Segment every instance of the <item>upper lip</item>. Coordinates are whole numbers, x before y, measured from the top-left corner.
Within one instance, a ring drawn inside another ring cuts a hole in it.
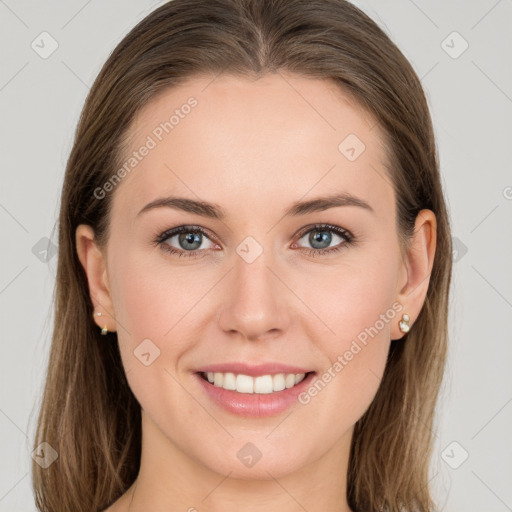
[[[277,374],[281,373],[286,374],[304,374],[314,371],[297,366],[287,365],[280,363],[270,363],[251,365],[246,363],[238,362],[236,363],[227,363],[211,364],[197,369],[196,372],[202,372],[206,373],[211,372],[242,374],[255,377],[270,374]]]

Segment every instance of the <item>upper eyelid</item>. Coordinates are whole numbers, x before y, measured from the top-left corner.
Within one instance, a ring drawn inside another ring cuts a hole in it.
[[[341,235],[346,235],[348,239],[353,237],[350,231],[344,228],[328,224],[317,224],[319,223],[313,225],[307,226],[299,231],[295,236],[302,238],[302,236],[310,231],[315,230],[321,231],[319,230],[323,229],[326,231],[332,231]]]
[[[165,241],[167,239],[177,235],[183,232],[199,232],[206,235],[211,239],[211,238],[215,239],[216,237],[211,235],[209,230],[205,228],[199,226],[191,225],[182,225],[177,227],[164,230],[159,236],[158,234],[157,240],[161,241]]]

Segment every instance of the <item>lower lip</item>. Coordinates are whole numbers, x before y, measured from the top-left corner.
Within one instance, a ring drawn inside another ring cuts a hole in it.
[[[202,378],[200,373],[194,374],[209,397],[224,410],[239,416],[250,417],[266,417],[275,415],[280,413],[291,407],[294,403],[298,403],[298,396],[309,387],[315,376],[314,372],[308,374],[301,382],[294,386],[281,391],[263,394],[251,393],[241,393],[215,386],[208,381]]]

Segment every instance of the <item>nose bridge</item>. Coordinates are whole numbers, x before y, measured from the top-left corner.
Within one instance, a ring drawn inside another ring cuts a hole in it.
[[[265,336],[268,332],[285,329],[287,325],[286,299],[283,295],[283,289],[279,285],[279,281],[269,267],[274,268],[272,252],[269,247],[265,249],[249,236],[237,248],[234,257],[234,268],[226,283],[218,318],[220,327],[226,331],[237,331],[246,338],[254,339]]]

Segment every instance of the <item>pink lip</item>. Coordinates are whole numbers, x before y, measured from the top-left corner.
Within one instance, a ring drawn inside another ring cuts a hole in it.
[[[294,374],[307,373],[314,370],[276,363],[270,363],[255,365],[250,365],[243,363],[226,363],[224,364],[214,364],[205,366],[198,369],[195,371],[204,373],[213,372],[242,374],[254,377],[270,374],[279,374],[277,373]]]
[[[203,378],[199,372],[194,374],[210,399],[224,410],[230,413],[240,416],[261,418],[278,414],[286,410],[294,404],[299,402],[298,396],[307,389],[315,378],[316,373],[313,372],[308,374],[300,383],[292,387],[280,391],[267,394],[245,393],[241,393],[215,386]],[[295,372],[284,372],[279,371],[278,373],[295,373]],[[297,371],[297,373],[307,373],[303,371]],[[265,371],[269,372],[267,366]],[[241,371],[235,373],[245,373]]]

